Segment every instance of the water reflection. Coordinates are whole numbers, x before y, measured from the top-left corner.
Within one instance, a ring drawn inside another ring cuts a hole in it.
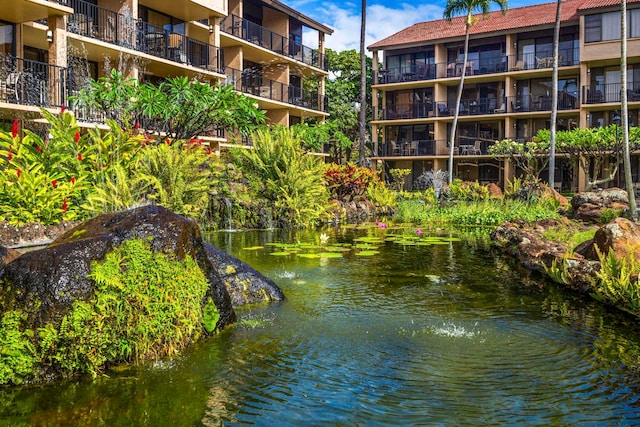
[[[292,426],[305,425],[629,425],[639,423],[638,394],[640,343],[637,322],[607,308],[555,287],[540,287],[540,280],[495,253],[482,238],[431,246],[411,246],[388,242],[381,244],[379,256],[359,257],[347,252],[339,259],[306,259],[293,255],[281,257],[271,256],[269,242],[317,241],[316,233],[240,232],[208,236],[212,242],[241,258],[276,281],[283,289],[288,299],[278,304],[252,306],[238,310],[240,323],[189,349],[181,358],[109,372],[109,376],[93,381],[80,380],[38,387],[0,391],[0,425],[231,425],[240,424]],[[380,235],[381,230],[325,230],[334,241],[346,242],[363,235]],[[261,250],[243,251],[243,247],[266,246]]]

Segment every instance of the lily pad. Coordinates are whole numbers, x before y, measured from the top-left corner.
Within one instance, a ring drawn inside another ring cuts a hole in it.
[[[287,256],[292,254],[291,252],[283,251],[278,251],[274,252],[271,252],[270,255],[275,256]]]
[[[250,247],[246,247],[242,249],[244,250],[253,251],[261,249],[264,249],[264,246],[252,246]]]
[[[355,253],[357,254],[354,255],[366,257],[367,256],[373,256],[378,254],[381,252],[374,250],[365,250],[361,251]]]
[[[341,258],[344,256],[340,253],[332,252],[323,252],[319,254],[320,258]]]

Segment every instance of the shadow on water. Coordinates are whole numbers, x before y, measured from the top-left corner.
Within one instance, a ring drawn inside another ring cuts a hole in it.
[[[544,282],[518,268],[513,262],[493,252],[483,233],[422,246],[409,239],[388,239],[389,235],[415,235],[415,229],[324,229],[331,244],[345,245],[340,258],[302,257],[302,248],[321,246],[320,233],[271,231],[210,234],[209,241],[250,264],[278,283],[288,297],[283,303],[238,308],[239,323],[212,338],[196,344],[179,358],[113,371],[95,381],[78,380],[42,386],[0,390],[0,425],[127,425],[341,425],[603,425],[640,423],[639,386],[640,334],[635,320]],[[364,237],[362,251],[375,244],[377,254],[359,257],[356,239]],[[284,243],[297,244],[297,252],[274,255]]]

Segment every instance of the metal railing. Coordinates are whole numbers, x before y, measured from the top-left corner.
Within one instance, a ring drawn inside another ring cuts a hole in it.
[[[272,51],[292,58],[311,66],[325,70],[328,70],[328,64],[324,55],[317,50],[303,45],[293,40],[272,31],[262,26],[236,15],[231,14],[222,20],[220,24],[221,31]]]
[[[383,157],[387,157],[424,156],[431,156],[436,154],[436,146],[438,145],[438,141],[434,140],[414,140],[410,141],[401,141],[395,142],[393,141],[378,143],[377,150],[377,155]]]
[[[224,65],[221,48],[188,37],[182,34],[171,32],[143,21],[134,19],[132,15],[127,15],[92,4],[82,0],[69,0],[69,4],[73,7],[74,13],[68,17],[67,28],[69,32],[96,39],[119,46],[131,49],[175,62],[189,65],[211,71],[223,73]]]
[[[552,99],[551,95],[546,94],[542,95],[515,96],[507,97],[508,103],[508,112],[513,113],[528,112],[551,111],[552,103]],[[558,110],[570,110],[579,108],[580,100],[577,93],[562,92],[558,92]]]
[[[20,58],[7,54],[0,54],[0,102],[47,107],[61,107],[65,102],[65,88],[67,76],[67,69],[65,68],[27,59]]]
[[[465,76],[474,76],[500,73],[510,71],[517,71],[552,68],[553,63],[552,52],[544,52],[536,54],[532,53],[519,56],[497,55],[485,55],[480,61],[471,60],[467,62]],[[379,70],[375,73],[375,84],[383,84],[430,80],[462,76],[463,61],[430,64],[412,64],[395,68],[391,67]],[[579,65],[579,48],[559,49],[559,67]]]
[[[306,91],[298,87],[275,81],[264,77],[253,71],[240,71],[226,66],[227,83],[234,85],[235,90],[245,93],[276,101],[311,109],[319,111],[326,111],[326,107],[325,96],[317,93]]]
[[[622,102],[621,101],[622,88],[620,83],[609,83],[605,84],[586,85],[582,87],[582,96],[585,104],[616,103]],[[640,83],[628,84],[627,93],[627,97],[628,101],[635,102],[640,101]]]

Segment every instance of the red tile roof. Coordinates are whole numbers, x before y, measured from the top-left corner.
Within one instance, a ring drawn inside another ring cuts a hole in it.
[[[577,10],[581,11],[603,7],[617,6],[621,4],[620,0],[585,0],[582,4]],[[636,3],[640,0],[627,0],[627,3]]]
[[[555,24],[556,2],[542,4],[527,6],[508,10],[504,16],[500,11],[489,12],[484,18],[480,14],[474,15],[479,19],[470,29],[470,35],[512,30],[551,24]],[[408,44],[428,42],[449,38],[462,37],[465,33],[465,22],[466,16],[458,16],[449,22],[444,19],[440,20],[417,23],[371,45],[367,49],[374,50]],[[619,4],[620,0],[562,0],[561,23],[578,23],[579,19],[578,11]],[[626,0],[630,3],[640,2],[640,0]]]

